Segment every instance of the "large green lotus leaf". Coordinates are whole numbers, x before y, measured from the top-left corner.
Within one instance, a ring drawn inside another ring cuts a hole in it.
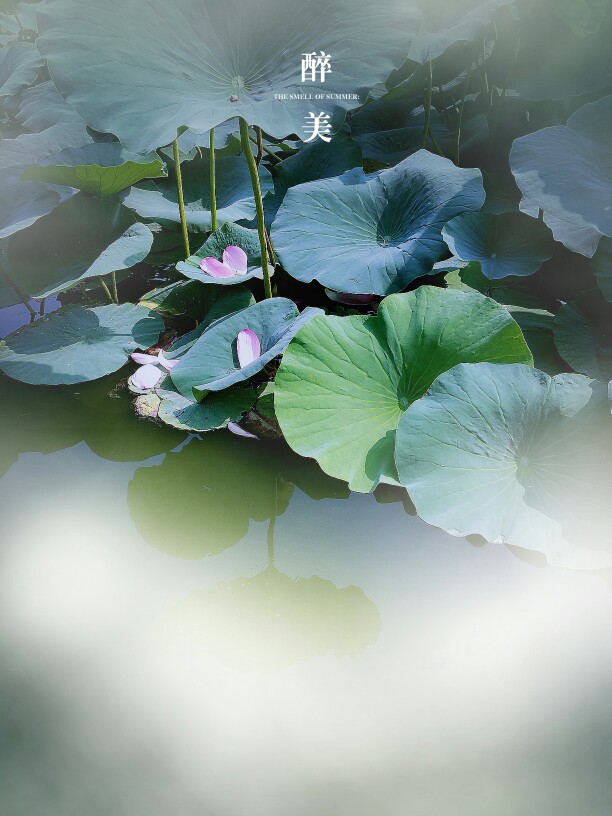
[[[609,140],[612,127],[612,95],[582,107],[572,115],[565,126],[555,126],[542,129],[514,141],[510,155],[511,168],[522,194],[521,209],[540,208],[544,211],[544,220],[550,227],[555,238],[570,249],[590,257],[594,254],[601,234],[612,235],[612,208],[610,204],[612,185],[612,155],[609,149]]]
[[[215,656],[223,662],[240,670],[276,671],[313,657],[333,653],[338,657],[359,655],[377,641],[381,627],[381,618],[377,608],[361,589],[355,586],[337,587],[330,581],[317,576],[291,577],[279,571],[271,563],[264,571],[254,576],[237,578],[204,590],[196,590],[172,609],[162,624],[162,631],[172,644],[173,650],[188,649],[191,655],[195,649]]]
[[[612,473],[612,420],[604,386],[579,375],[562,374],[552,378],[541,372],[522,365],[501,366],[486,364],[460,365],[438,377],[426,395],[412,404],[404,414],[397,430],[396,460],[399,474],[422,518],[456,535],[478,534],[493,542],[501,542],[545,553],[551,563],[569,567],[597,567],[612,564],[609,530],[609,486]]]
[[[97,379],[117,370],[124,365],[129,354],[139,348],[148,348],[156,342],[163,328],[162,319],[144,308],[130,304],[116,305],[88,308],[80,306],[67,306],[9,335],[0,346],[0,369],[12,378],[36,385],[53,385],[77,383]]]
[[[274,167],[274,195],[267,196],[265,202],[266,220],[271,223],[275,217],[288,189],[294,186],[319,179],[337,176],[354,167],[361,166],[362,157],[360,146],[343,132],[335,135],[329,143],[320,140],[302,145],[297,152]]]
[[[319,308],[307,307],[301,314],[292,301],[285,298],[272,298],[260,302],[213,324],[181,358],[180,364],[170,373],[174,384],[183,395],[191,398],[195,388],[197,392],[218,391],[249,379],[284,350],[297,331],[315,316],[323,313]],[[261,346],[261,356],[241,368],[237,358],[236,342],[239,332],[246,329],[256,332]]]
[[[195,281],[185,281],[181,280],[145,293],[140,299],[138,303],[154,311],[158,311],[163,314],[178,316],[188,316],[199,322],[203,319],[216,300],[217,290],[201,286]]]
[[[518,326],[503,307],[481,295],[422,286],[413,292],[391,296],[382,301],[377,316],[318,317],[305,326],[296,336],[286,351],[275,380],[275,407],[278,420],[287,441],[297,453],[314,458],[325,472],[347,481],[353,490],[369,492],[380,482],[397,482],[393,456],[395,431],[403,411],[424,393],[438,375],[460,362],[532,362],[532,358]]]
[[[576,300],[563,305],[555,315],[554,326],[555,343],[559,353],[568,364],[577,371],[600,380],[612,380],[612,304],[607,301],[597,289],[580,295]]]
[[[85,131],[86,125],[73,108],[63,99],[52,81],[47,81],[24,90],[21,95],[20,108],[15,117],[24,130],[31,132],[39,132],[60,123],[67,125],[79,121]]]
[[[440,230],[448,220],[466,211],[479,209],[485,199],[480,170],[457,168],[451,161],[421,150],[390,169],[367,175],[360,169],[351,170],[336,178],[306,183],[289,190],[272,226],[272,239],[284,268],[295,278],[307,282],[315,280],[336,291],[383,295],[404,289],[414,279],[431,273],[435,263],[444,257],[446,249]]]
[[[240,284],[251,278],[263,278],[263,270],[261,266],[261,249],[257,230],[249,229],[233,223],[227,222],[218,229],[212,232],[204,244],[190,257],[176,265],[176,269],[183,275],[200,283],[226,286]],[[224,278],[216,278],[209,275],[200,268],[200,263],[203,258],[214,257],[221,262],[224,249],[229,246],[239,246],[247,253],[247,274]]]
[[[602,237],[599,242],[597,250],[591,261],[591,268],[596,277],[598,285],[603,295],[608,301],[612,302],[612,238]]]
[[[422,63],[435,59],[441,55],[452,45],[462,42],[471,42],[484,32],[496,13],[501,7],[511,4],[515,0],[452,0],[419,0],[418,4],[422,12],[422,20],[418,34],[411,44],[407,56],[411,60]]]
[[[0,238],[5,238],[27,228],[40,218],[51,212],[61,202],[61,194],[42,183],[22,181],[17,173],[4,171],[2,175],[2,193],[0,197]]]
[[[39,16],[39,50],[48,61],[50,72],[60,91],[95,130],[115,133],[127,150],[142,153],[172,142],[182,125],[204,132],[232,117],[241,116],[275,138],[302,132],[313,103],[307,99],[277,98],[286,94],[322,91],[331,95],[323,103],[335,126],[340,126],[345,110],[356,105],[354,94],[382,80],[405,59],[412,35],[419,27],[419,16],[410,5],[402,6],[391,0],[380,0],[373,15],[370,0],[289,0],[281,4],[273,0],[226,0],[222,3],[205,3],[198,0],[105,0],[87,4],[79,0],[50,0]],[[302,83],[301,54],[316,51],[331,55],[332,72],[326,76],[324,84]]]
[[[23,88],[33,83],[44,63],[35,45],[31,43],[12,43],[0,49],[0,99],[13,96]]]
[[[144,179],[155,178],[166,175],[163,162],[155,153],[145,156],[138,156],[126,152],[118,142],[112,143],[99,142],[76,148],[66,148],[59,153],[46,158],[40,165],[28,168],[22,174],[22,178],[69,186],[97,196],[111,196]]]
[[[480,260],[482,273],[489,279],[497,279],[514,276],[528,276],[538,271],[544,261],[553,256],[553,241],[551,233],[547,226],[538,220],[521,213],[508,213],[497,215],[486,213],[470,213],[456,217],[448,222],[442,230],[442,234],[451,252],[465,261]]]
[[[256,212],[248,165],[243,155],[217,157],[216,164],[216,194],[218,223],[254,219]],[[180,222],[177,189],[173,171],[168,179],[160,182],[145,182],[123,194],[123,203],[144,218],[160,221]],[[190,230],[208,232],[211,228],[210,193],[210,165],[208,159],[197,158],[181,165],[187,223]],[[263,196],[272,189],[272,179],[268,170],[260,166],[259,175]]]
[[[134,223],[133,213],[115,201],[80,194],[63,203],[33,228],[13,237],[9,244],[9,260],[11,268],[25,291],[33,296],[41,297],[68,289],[83,279],[102,276],[131,267],[145,258],[151,247],[153,238],[151,232],[144,224]]]

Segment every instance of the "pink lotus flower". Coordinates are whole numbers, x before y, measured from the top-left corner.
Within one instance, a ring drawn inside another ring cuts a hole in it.
[[[226,278],[246,274],[248,263],[247,255],[244,250],[237,246],[227,246],[223,252],[223,263],[212,257],[206,257],[200,263],[200,268],[209,275],[216,278]]]
[[[249,329],[244,329],[239,332],[237,338],[237,352],[240,368],[243,368],[261,356],[261,345],[258,337],[255,332]]]
[[[131,354],[131,358],[141,366],[131,376],[130,381],[133,386],[141,390],[154,389],[165,375],[164,370],[160,370],[159,366],[167,371],[171,371],[179,362],[179,360],[170,360],[165,357],[161,349],[157,355],[152,355],[138,352]]]

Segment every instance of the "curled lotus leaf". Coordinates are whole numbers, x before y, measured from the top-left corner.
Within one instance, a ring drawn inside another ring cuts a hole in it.
[[[447,159],[420,150],[392,168],[367,175],[360,169],[353,169],[335,178],[316,181],[294,187],[288,191],[272,227],[272,239],[283,266],[290,275],[304,282],[316,280],[332,290],[360,294],[384,295],[402,290],[416,278],[432,273],[433,266],[448,253],[441,232],[445,223],[459,214],[480,208],[485,198],[480,170],[459,168]]]

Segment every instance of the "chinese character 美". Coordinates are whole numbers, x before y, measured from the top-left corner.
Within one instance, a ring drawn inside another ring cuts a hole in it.
[[[315,52],[302,54],[302,82],[310,81],[313,82],[317,81],[317,72],[320,72],[320,81],[325,83],[325,76],[332,71],[330,64],[331,55],[325,54],[322,49],[318,56]]]
[[[306,143],[314,140],[317,136],[326,142],[331,142],[330,131],[331,133],[330,115],[322,112],[317,115],[311,111],[309,116],[305,117],[307,123],[304,128],[306,133],[311,133],[310,137],[304,140]]]

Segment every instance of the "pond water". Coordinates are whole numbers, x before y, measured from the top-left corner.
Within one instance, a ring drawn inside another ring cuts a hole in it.
[[[135,418],[126,393],[113,390],[118,377],[67,391],[36,389],[1,380],[0,508],[3,531],[0,574],[0,813],[4,816],[247,816],[566,816],[609,816],[612,800],[609,760],[612,746],[612,595],[610,573],[553,569],[538,555],[449,536],[419,519],[401,492],[390,489],[371,495],[354,494],[284,448],[219,432],[200,439]],[[16,310],[4,311],[5,325],[21,318]]]

